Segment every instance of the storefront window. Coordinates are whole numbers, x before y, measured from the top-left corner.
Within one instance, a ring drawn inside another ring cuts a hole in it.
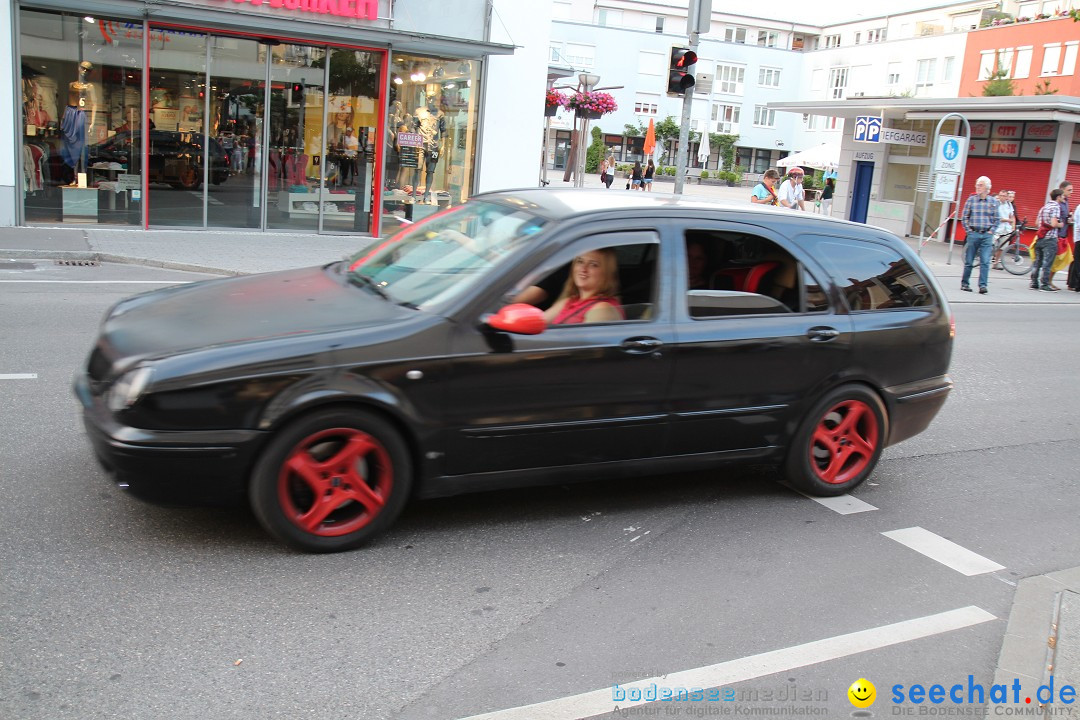
[[[323,202],[323,230],[340,231],[370,231],[373,219],[373,210],[376,132],[381,109],[378,101],[381,94],[380,54],[350,49],[332,49],[330,58],[329,95],[326,110],[326,155],[329,162],[323,163],[324,186],[330,188],[330,199]]]
[[[138,166],[139,149],[131,133],[138,130],[142,98],[142,25],[115,19],[24,10],[20,12],[22,115],[21,120],[24,217],[27,223],[86,223],[137,224],[141,223]]]
[[[463,203],[467,198],[473,185],[477,136],[477,94],[480,66],[478,60],[428,58],[396,54],[391,64],[391,79],[385,142],[387,156],[383,192],[383,230],[393,229],[396,220],[417,220],[442,208]]]
[[[199,99],[204,97],[207,62],[207,35],[170,30],[152,29],[150,42],[149,127],[147,171],[148,189],[147,205],[150,225],[170,227],[203,227],[206,190],[204,183],[205,156],[208,149],[213,170],[211,182],[222,183],[228,176],[228,160],[219,146],[206,147],[203,106]],[[132,144],[141,158],[141,132],[137,129],[132,132]]]

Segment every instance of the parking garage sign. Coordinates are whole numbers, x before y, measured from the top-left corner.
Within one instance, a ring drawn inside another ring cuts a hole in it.
[[[965,163],[968,146],[968,138],[963,136],[939,135],[935,144],[933,168],[934,173],[944,173],[961,174]]]
[[[854,140],[858,142],[879,143],[882,129],[882,118],[873,116],[857,116],[855,119]]]

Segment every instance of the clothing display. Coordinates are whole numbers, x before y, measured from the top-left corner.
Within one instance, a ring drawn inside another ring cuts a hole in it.
[[[83,151],[85,147],[87,126],[85,112],[77,107],[68,105],[65,109],[61,125],[61,136],[63,143],[61,149],[61,156],[65,164],[71,168],[76,168],[82,159]]]

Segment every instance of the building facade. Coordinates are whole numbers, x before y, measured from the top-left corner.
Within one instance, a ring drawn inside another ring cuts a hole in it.
[[[242,229],[250,231],[376,233],[388,222],[413,220],[462,201],[481,188],[526,183],[533,173],[486,161],[485,152],[501,158],[521,141],[498,123],[484,123],[488,114],[508,100],[536,109],[522,124],[541,129],[544,45],[532,34],[538,27],[545,35],[551,10],[542,4],[523,6],[506,0],[461,2],[452,14],[432,0],[87,0],[76,10],[62,0],[19,0],[0,10],[0,30],[10,35],[9,71],[0,87],[15,109],[0,125],[6,161],[0,173],[0,225],[103,225],[143,228]],[[498,27],[492,26],[492,7],[500,14]]]

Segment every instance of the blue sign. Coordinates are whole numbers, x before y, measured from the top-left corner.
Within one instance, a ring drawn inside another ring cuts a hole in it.
[[[882,118],[871,116],[856,116],[855,121],[854,140],[860,142],[867,142],[876,143],[880,142],[882,126]]]
[[[951,161],[955,159],[959,153],[959,144],[953,137],[944,142],[942,151],[945,159]]]

